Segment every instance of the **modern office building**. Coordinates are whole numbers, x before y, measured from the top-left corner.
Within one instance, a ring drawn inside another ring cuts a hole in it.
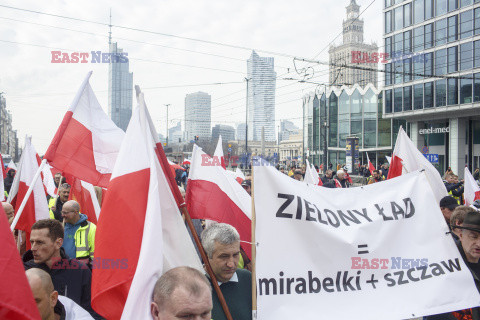
[[[343,21],[343,44],[331,46],[329,50],[329,84],[335,86],[340,86],[344,85],[351,86],[358,83],[362,88],[371,82],[376,88],[377,84],[378,47],[375,43],[369,44],[364,43],[364,20],[359,18],[360,6],[353,0],[349,4],[346,8],[346,20]],[[361,67],[359,68],[347,68],[349,67]]]
[[[129,61],[123,50],[117,47],[117,43],[109,43],[110,51],[114,57],[122,57],[121,59],[115,58],[111,58],[109,65],[108,102],[108,113],[110,117],[117,126],[125,131],[129,123],[131,117],[132,111],[133,74],[134,73],[129,72]]]
[[[338,164],[346,164],[346,138],[353,136],[359,138],[360,164],[367,164],[366,151],[371,161],[377,166],[387,161],[385,156],[391,156],[392,150],[400,125],[405,125],[405,121],[394,119],[382,119],[383,114],[382,91],[369,84],[363,88],[357,84],[352,87],[345,86],[328,88],[326,93],[319,89],[315,92],[305,95],[303,99],[303,151],[304,157],[308,157],[309,161],[315,165],[324,164],[323,154],[327,154],[327,163],[331,163],[334,167]]]
[[[183,138],[183,134],[181,126],[181,122],[179,121],[176,126],[172,127],[168,129],[168,135],[169,143],[173,144],[177,144],[182,142]]]
[[[400,57],[389,61],[385,66],[384,89],[384,119],[405,119],[407,123],[407,132],[418,148],[426,153],[438,155],[437,169],[443,173],[449,165],[454,172],[463,177],[463,167],[468,166],[471,170],[480,166],[480,2],[476,0],[417,0],[403,1],[385,0],[383,12],[384,18],[384,40],[386,53],[403,52]]]
[[[261,57],[253,50],[251,55],[247,62],[248,92],[247,102],[248,118],[248,140],[258,141],[261,140],[262,126],[264,129],[265,137],[265,141],[276,141],[275,132],[275,97],[276,73],[274,70],[274,57]]]
[[[195,93],[187,94],[185,98],[185,140],[188,141],[193,140],[196,135],[202,140],[211,138],[211,97],[208,93],[202,92],[197,92]]]
[[[217,124],[212,129],[212,142],[216,142],[221,134],[222,137],[223,142],[224,141],[228,141],[235,140],[235,129],[231,126],[227,125]]]
[[[237,140],[245,140],[245,131],[246,131],[245,127],[245,123],[241,123],[237,125],[236,132],[236,136]]]
[[[279,133],[279,140],[281,141],[288,140],[291,135],[298,135],[300,130],[292,121],[286,120],[282,120],[280,124]]]

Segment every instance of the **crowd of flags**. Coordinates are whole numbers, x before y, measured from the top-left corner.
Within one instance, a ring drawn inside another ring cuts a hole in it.
[[[62,121],[42,161],[32,144],[32,137],[27,137],[16,175],[7,200],[15,207],[16,216],[11,228],[25,231],[28,235],[32,226],[37,220],[50,218],[46,194],[55,197],[58,191],[55,187],[52,172],[60,172],[71,185],[70,197],[80,203],[82,213],[87,215],[89,221],[97,224],[95,256],[104,259],[127,259],[128,268],[94,269],[92,280],[92,305],[95,311],[109,319],[147,318],[153,284],[166,270],[177,266],[186,265],[202,270],[201,264],[182,218],[181,209],[185,207],[193,219],[206,219],[230,224],[239,231],[242,249],[251,259],[251,222],[252,198],[239,184],[246,178],[239,168],[234,171],[227,170],[220,136],[213,158],[195,144],[191,160],[187,160],[190,167],[185,201],[174,179],[176,169],[185,169],[167,159],[149,114],[144,95],[137,85],[136,89],[138,106],[134,111],[126,133],[117,127],[102,109],[89,82],[91,71],[86,77]],[[0,309],[10,310],[5,319],[37,319],[37,311],[4,213],[0,212],[0,239],[4,248],[0,257],[0,279],[13,285],[2,285],[0,289]],[[404,131],[400,129],[393,153],[388,179],[417,170],[424,170],[438,200],[447,193],[439,173],[414,146]],[[465,200],[468,205],[480,197],[480,189],[466,167],[465,172]],[[318,172],[307,160],[304,182],[318,186],[323,185]],[[202,165],[205,158],[220,164],[209,166]],[[101,211],[95,188],[102,193]],[[2,161],[2,180],[7,175]],[[370,172],[376,169],[368,158]]]

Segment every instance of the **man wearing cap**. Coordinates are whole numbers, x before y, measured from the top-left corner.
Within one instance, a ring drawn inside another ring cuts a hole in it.
[[[303,176],[302,175],[302,170],[300,169],[296,169],[294,173],[293,177],[295,180],[302,181]]]
[[[251,180],[248,180],[246,179],[242,181],[241,185],[248,194],[251,195]]]
[[[460,206],[459,205],[456,199],[451,196],[444,196],[440,201],[440,208],[445,219],[451,231],[450,221],[451,219],[451,216],[456,207]]]
[[[462,225],[455,227],[461,229],[460,237],[460,241],[456,243],[460,253],[471,273],[474,279],[477,289],[480,293],[480,265],[479,261],[480,257],[480,212],[476,211],[471,211],[466,214]],[[480,307],[457,311],[451,313],[429,316],[424,320],[473,319],[480,319]]]

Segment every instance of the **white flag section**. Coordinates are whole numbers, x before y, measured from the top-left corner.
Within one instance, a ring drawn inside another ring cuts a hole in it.
[[[216,148],[214,153],[213,160],[214,162],[218,161],[221,166],[225,169],[226,167],[225,159],[223,151],[223,144],[221,135],[219,135],[219,136]]]
[[[480,297],[471,274],[461,257],[437,204],[424,173],[418,171],[380,183],[352,189],[311,188],[307,184],[296,181],[270,167],[254,167],[254,192],[256,219],[256,243],[257,320],[321,319],[349,319],[364,320],[405,319],[480,306]]]
[[[400,127],[394,150],[392,156],[391,166],[389,171],[388,178],[389,179],[394,177],[400,175],[418,170],[424,169],[429,182],[436,199],[436,205],[438,206],[441,199],[448,195],[448,194],[442,179],[439,173],[435,168],[415,146],[403,129],[404,128]]]
[[[48,194],[52,197],[56,197],[55,189],[56,189],[53,176],[51,171],[51,167],[48,163],[43,167],[42,172],[43,183]]]
[[[16,171],[17,171],[17,168],[13,160],[11,161],[10,162],[7,167],[7,171],[10,169],[12,169]]]
[[[477,183],[476,181],[467,167],[465,167],[464,178],[464,193],[465,205],[472,205],[475,200],[480,199],[480,188]]]
[[[318,185],[320,178],[317,172],[316,171],[314,166],[309,163],[308,158],[306,161],[306,169],[305,173],[304,182],[311,184]]]

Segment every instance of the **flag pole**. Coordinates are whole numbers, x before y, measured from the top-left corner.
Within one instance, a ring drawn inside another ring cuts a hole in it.
[[[33,188],[37,181],[43,168],[45,165],[47,160],[43,159],[36,173],[35,174],[31,183],[20,206],[10,227],[11,231],[13,231],[20,217],[33,190]]]
[[[251,198],[251,202],[252,206],[251,211],[251,225],[252,257],[251,262],[252,260],[252,319],[255,320],[257,319],[257,301],[256,278],[256,238],[255,236],[256,220],[254,194],[255,185],[255,181],[254,172],[256,168],[252,167],[252,177]]]

